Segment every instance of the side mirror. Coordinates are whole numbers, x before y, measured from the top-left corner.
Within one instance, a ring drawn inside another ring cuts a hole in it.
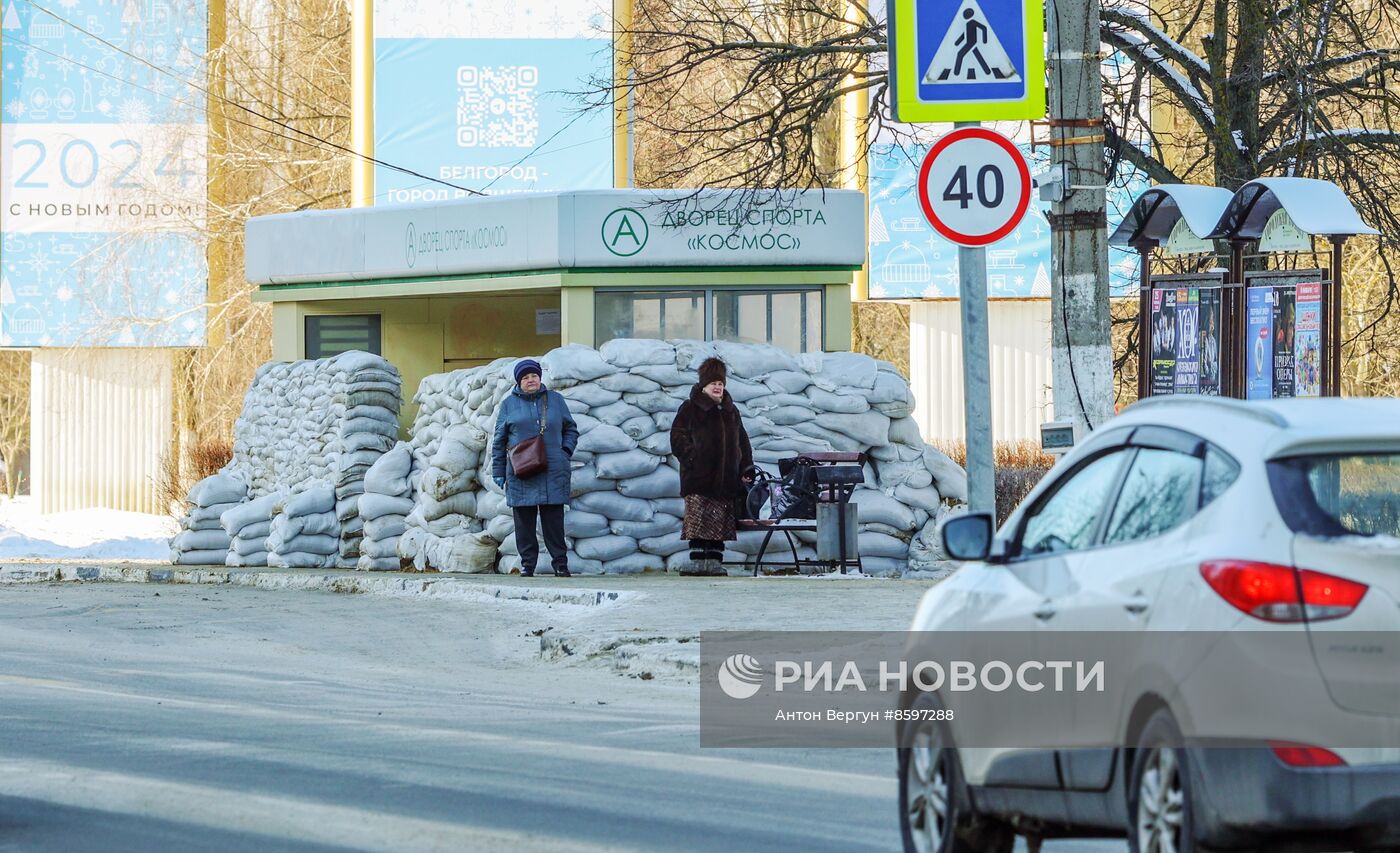
[[[991,514],[978,513],[959,516],[946,521],[941,529],[945,553],[956,560],[986,560],[990,554],[994,531]]]

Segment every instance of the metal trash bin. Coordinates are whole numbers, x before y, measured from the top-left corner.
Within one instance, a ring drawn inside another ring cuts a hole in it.
[[[858,533],[858,504],[844,502],[842,503],[818,503],[816,507],[817,545],[817,559],[823,561],[844,562],[857,560],[859,556]],[[842,556],[841,537],[843,526],[845,530],[845,554]]]

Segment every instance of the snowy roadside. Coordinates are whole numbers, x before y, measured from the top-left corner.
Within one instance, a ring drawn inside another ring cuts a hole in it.
[[[44,515],[40,513],[30,497],[21,497],[13,500],[0,500],[0,561],[17,560],[96,560],[169,561],[169,538],[178,531],[178,523],[168,516],[100,509],[88,509]]]

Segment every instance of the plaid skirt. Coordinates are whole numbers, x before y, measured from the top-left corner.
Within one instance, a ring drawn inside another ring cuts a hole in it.
[[[685,516],[683,521],[681,538],[688,540],[699,539],[718,541],[728,541],[737,539],[736,523],[733,502],[721,500],[699,495],[690,495],[685,497]]]

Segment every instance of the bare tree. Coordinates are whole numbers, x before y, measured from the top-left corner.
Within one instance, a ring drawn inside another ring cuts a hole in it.
[[[1400,234],[1400,92],[1395,83],[1400,64],[1400,0],[1189,0],[1161,9],[1133,0],[1115,0],[1101,13],[1101,39],[1121,69],[1105,76],[1105,157],[1110,179],[1120,182],[1134,169],[1155,181],[1208,183],[1234,188],[1260,175],[1297,175],[1335,180],[1355,200],[1365,220],[1383,232],[1370,253],[1360,244],[1356,256],[1366,258],[1380,280],[1351,288],[1349,315],[1365,321],[1349,325],[1349,352],[1356,355],[1395,345],[1399,289],[1393,265]],[[890,122],[884,14],[855,0],[640,0],[618,60],[631,72],[623,81],[597,80],[586,96],[599,107],[620,94],[630,96],[640,186],[830,186],[850,163],[836,162],[833,138],[842,98],[855,91],[869,96],[872,107],[856,133],[860,158],[874,138],[909,141],[908,129]],[[1400,389],[1398,378],[1369,377],[1358,387]]]
[[[21,457],[29,442],[30,355],[23,351],[0,351],[0,493],[13,498],[19,493],[22,478]]]

